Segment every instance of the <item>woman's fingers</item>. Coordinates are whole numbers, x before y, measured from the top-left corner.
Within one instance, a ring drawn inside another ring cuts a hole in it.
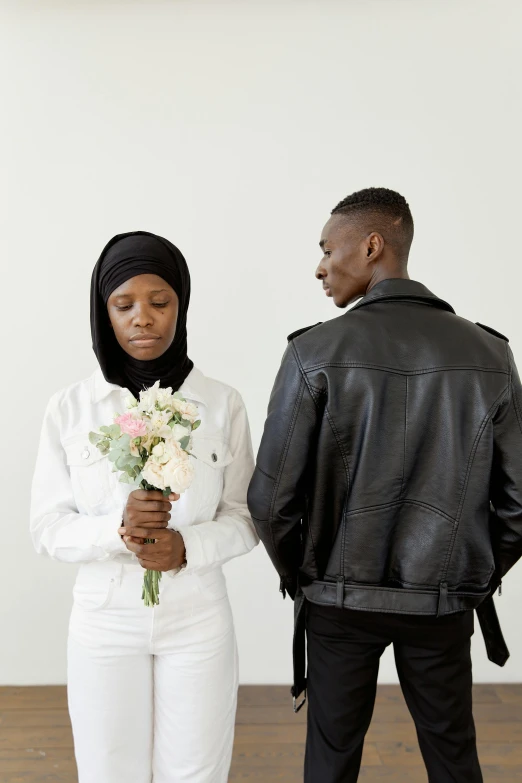
[[[154,490],[150,491],[148,490],[138,489],[131,492],[129,496],[139,501],[147,501],[145,502],[158,501],[165,502],[166,499],[162,492],[158,490]]]
[[[180,494],[172,493],[171,493],[168,498],[169,501],[174,502],[180,499]]]
[[[171,531],[164,528],[132,527],[125,526],[120,528],[118,532],[122,536],[126,536],[132,538],[148,539],[163,540],[169,537]],[[152,545],[144,545],[148,547]]]

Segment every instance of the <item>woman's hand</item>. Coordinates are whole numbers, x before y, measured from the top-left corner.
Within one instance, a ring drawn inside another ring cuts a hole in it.
[[[179,532],[168,529],[162,529],[151,531],[147,528],[132,528],[126,530],[130,535],[124,537],[127,549],[137,555],[138,561],[143,568],[155,571],[168,571],[181,567],[186,561],[186,552],[183,538]],[[144,538],[155,538],[155,543],[151,544],[143,543]]]
[[[141,565],[146,569],[161,571],[167,571],[180,566],[185,562],[185,549],[182,536],[175,531],[167,529],[171,516],[171,503],[179,500],[180,495],[172,494],[167,498],[159,491],[151,491],[139,489],[132,492],[129,496],[123,516],[123,525],[119,530],[128,550],[136,554]],[[145,539],[155,539],[155,544],[145,544]]]
[[[166,528],[171,518],[171,504],[179,499],[179,495],[171,494],[168,499],[159,490],[150,491],[139,489],[130,493],[123,515],[123,528],[150,528],[156,530]]]

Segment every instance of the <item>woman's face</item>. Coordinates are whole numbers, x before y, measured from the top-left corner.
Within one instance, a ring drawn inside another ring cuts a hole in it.
[[[141,274],[130,279],[117,288],[110,296],[107,305],[109,317],[118,343],[127,354],[139,360],[151,360],[160,357],[171,345],[175,335],[179,306],[178,296],[169,284],[159,276],[152,274]]]

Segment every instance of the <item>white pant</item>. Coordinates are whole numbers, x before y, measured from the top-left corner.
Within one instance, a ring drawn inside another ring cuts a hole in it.
[[[68,694],[80,783],[222,783],[226,783],[231,761],[238,687],[238,665],[236,641],[225,579],[220,568],[203,575],[184,574],[173,579],[164,574],[161,584],[160,605],[152,609],[144,607],[141,598],[143,570],[139,565],[101,563],[84,567],[75,588],[75,602],[70,620],[68,658]]]

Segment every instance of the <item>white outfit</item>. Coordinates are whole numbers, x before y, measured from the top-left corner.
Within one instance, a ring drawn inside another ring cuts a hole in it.
[[[226,783],[231,759],[238,684],[236,639],[222,564],[249,551],[259,542],[247,510],[246,495],[254,464],[247,415],[237,391],[204,375],[194,368],[179,391],[198,406],[202,425],[194,432],[195,476],[192,486],[172,507],[171,527],[179,531],[185,541],[187,567],[162,574],[159,607],[145,608],[140,594],[144,571],[117,533],[131,486],[119,482],[108,461],[88,440],[89,432],[112,422],[115,413],[122,413],[128,391],[105,381],[101,372],[52,396],[46,411],[32,488],[31,531],[36,550],[61,561],[80,563],[69,630],[68,682],[69,700],[80,783]]]

